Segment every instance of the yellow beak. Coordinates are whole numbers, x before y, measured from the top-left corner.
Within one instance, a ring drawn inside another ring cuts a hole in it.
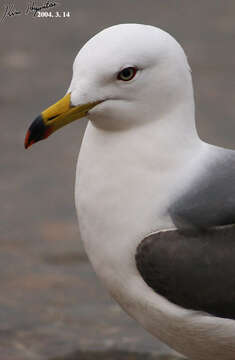
[[[26,149],[35,143],[46,138],[50,135],[57,130],[73,121],[81,118],[86,116],[87,112],[102,101],[98,101],[80,105],[78,106],[71,106],[71,96],[69,92],[68,94],[56,103],[41,113],[32,123],[27,131],[24,144]]]

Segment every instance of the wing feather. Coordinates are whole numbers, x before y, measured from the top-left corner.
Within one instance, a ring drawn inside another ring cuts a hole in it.
[[[137,249],[136,256],[136,265],[145,282],[159,294],[165,297],[170,301],[185,308],[202,311],[206,312],[219,317],[235,319],[235,225],[214,228],[206,231],[188,231],[184,232],[177,230],[162,231],[151,235],[145,238],[140,244]]]

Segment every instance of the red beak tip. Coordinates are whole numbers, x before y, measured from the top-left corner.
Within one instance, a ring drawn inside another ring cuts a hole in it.
[[[45,139],[51,135],[53,131],[52,130],[51,126],[45,125],[41,115],[37,117],[30,126],[26,134],[24,144],[25,149],[27,149],[32,145],[37,142],[42,140]]]
[[[31,133],[30,130],[28,130],[25,137],[24,145],[25,149],[27,149],[32,145],[36,142],[33,140],[29,141]]]
[[[34,141],[29,142],[28,144],[28,142],[24,144],[25,149],[27,149],[34,144]]]
[[[26,150],[29,146],[29,143],[30,131],[28,130],[25,137],[24,146]]]

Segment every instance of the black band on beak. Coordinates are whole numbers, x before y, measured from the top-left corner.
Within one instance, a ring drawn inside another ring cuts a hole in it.
[[[46,126],[41,115],[39,115],[33,122],[30,126],[26,135],[24,144],[26,149],[33,144],[48,137],[50,134],[50,127]]]

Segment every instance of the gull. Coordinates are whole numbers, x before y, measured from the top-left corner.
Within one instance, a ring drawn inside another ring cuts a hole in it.
[[[235,241],[234,237],[235,205],[235,152],[208,144],[199,139],[195,126],[194,99],[191,72],[184,51],[177,41],[166,32],[154,26],[138,24],[120,24],[105,29],[94,36],[82,47],[74,61],[72,82],[65,96],[38,116],[30,126],[25,139],[26,148],[38,141],[44,139],[65,125],[85,116],[88,122],[77,163],[75,191],[75,199],[81,237],[86,251],[95,271],[112,296],[129,315],[135,319],[149,332],[183,355],[193,360],[231,360],[235,358]]]

